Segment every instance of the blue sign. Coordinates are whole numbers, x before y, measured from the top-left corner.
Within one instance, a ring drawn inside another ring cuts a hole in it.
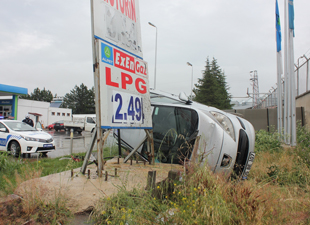
[[[101,58],[102,62],[109,64],[113,66],[113,48],[103,43],[101,43]]]
[[[0,105],[12,105],[13,104],[13,100],[0,100]]]

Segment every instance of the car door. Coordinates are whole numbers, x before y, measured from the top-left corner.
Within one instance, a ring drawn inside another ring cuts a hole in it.
[[[95,126],[96,125],[95,122],[94,118],[90,116],[87,116],[85,122],[85,131],[92,131],[92,130]]]
[[[6,151],[6,149],[7,137],[9,133],[7,128],[3,125],[5,124],[0,123],[0,150]]]

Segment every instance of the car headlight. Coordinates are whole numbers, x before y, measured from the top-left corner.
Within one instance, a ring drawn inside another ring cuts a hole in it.
[[[235,141],[235,133],[233,125],[230,119],[226,116],[225,115],[218,112],[211,111],[210,113],[214,116],[216,120],[220,123],[225,131],[231,136],[234,141]]]
[[[27,141],[38,141],[38,139],[30,137],[22,136],[21,137]]]

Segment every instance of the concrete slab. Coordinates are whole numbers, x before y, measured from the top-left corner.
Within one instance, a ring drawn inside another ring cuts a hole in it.
[[[120,164],[117,164],[117,159],[113,159],[105,162],[102,179],[98,177],[96,172],[97,168],[96,165],[90,165],[87,167],[86,174],[84,175],[80,173],[80,168],[75,169],[73,172],[73,177],[71,177],[71,171],[67,171],[23,182],[17,189],[15,194],[22,196],[26,196],[30,193],[39,193],[44,196],[44,199],[53,201],[56,197],[66,198],[68,208],[73,213],[78,213],[90,210],[94,207],[97,201],[101,198],[105,198],[117,193],[121,187],[127,190],[131,190],[135,188],[145,189],[147,182],[148,171],[156,171],[156,182],[159,182],[167,178],[169,170],[178,170],[183,171],[183,166],[175,164],[166,164],[158,163],[154,165],[145,164],[139,160],[138,164],[134,161],[130,166],[130,161],[126,163],[123,163],[123,159],[120,160]],[[108,180],[105,182],[105,171],[108,171]],[[90,171],[90,179],[87,178],[87,174],[88,168]],[[117,170],[117,175],[115,178],[115,167]]]

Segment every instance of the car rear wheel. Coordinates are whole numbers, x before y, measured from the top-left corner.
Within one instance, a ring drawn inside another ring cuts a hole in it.
[[[17,143],[19,142],[13,141],[10,143],[9,150],[10,150],[12,155],[16,156],[14,157],[19,157],[20,151],[20,145]]]

